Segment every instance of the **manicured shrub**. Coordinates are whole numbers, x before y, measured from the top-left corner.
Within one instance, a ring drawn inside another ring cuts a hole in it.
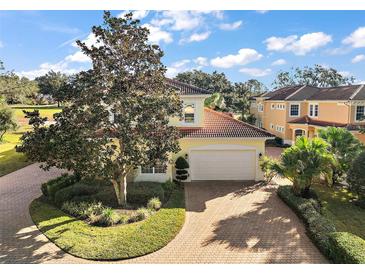
[[[349,170],[347,177],[347,182],[349,183],[351,190],[357,194],[358,196],[358,203],[356,203],[360,205],[364,202],[365,204],[365,152],[363,152],[353,161],[352,165]]]
[[[187,162],[185,158],[180,156],[181,157],[178,157],[175,163],[176,172],[176,176],[175,176],[178,182],[181,183],[181,181],[185,181],[189,176],[187,169],[189,168],[189,163]]]
[[[311,237],[313,241],[322,252],[328,256],[330,256],[330,249],[329,234],[337,231],[336,230],[334,224],[322,215],[320,211],[320,205],[318,201],[314,199],[306,199],[295,195],[290,185],[287,185],[278,187],[278,196],[290,207],[296,212],[299,217],[303,220],[307,227],[309,236]]]
[[[64,188],[56,192],[54,199],[54,201],[57,206],[61,206],[64,202],[69,201],[70,201],[75,197],[86,196],[90,195],[95,194],[98,190],[95,186],[82,184],[78,183]]]
[[[353,234],[346,232],[334,232],[336,233],[331,233],[329,237],[331,246],[331,256],[335,263],[353,264],[365,264],[365,240]]]
[[[127,224],[129,222],[130,216],[129,216],[125,214],[119,214],[119,219],[118,223],[121,224]]]
[[[161,183],[149,182],[135,182],[127,185],[127,202],[130,203],[140,205],[146,205],[149,200],[154,197],[156,197],[160,199],[160,201],[164,201],[164,191]]]
[[[44,195],[48,197],[52,200],[54,199],[56,193],[60,190],[76,183],[76,179],[74,175],[73,175],[64,174],[59,177],[51,180],[45,183],[41,186],[41,190]]]
[[[162,204],[159,198],[155,197],[149,200],[147,204],[147,208],[151,210],[156,210],[156,211],[160,209]]]
[[[119,222],[119,220],[118,216],[114,211],[113,209],[109,208],[105,208],[100,215],[100,218],[99,218],[97,223],[96,224],[103,226],[111,226]]]
[[[101,214],[105,208],[101,203],[96,203],[94,202],[90,203],[84,202],[78,203],[71,201],[67,201],[62,205],[61,209],[72,216],[82,219],[84,219],[88,218],[92,215],[101,215]]]
[[[175,182],[174,182],[170,180],[166,181],[166,182],[162,184],[162,187],[164,191],[165,196],[165,200],[168,200],[173,191],[175,190],[177,186],[176,186]]]
[[[130,221],[133,222],[141,221],[146,219],[151,215],[151,211],[146,208],[142,207],[143,208],[139,208],[136,212],[135,215],[130,218]]]

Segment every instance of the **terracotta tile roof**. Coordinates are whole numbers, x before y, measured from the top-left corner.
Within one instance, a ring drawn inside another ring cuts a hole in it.
[[[185,83],[172,79],[166,78],[166,84],[173,88],[177,89],[179,94],[182,95],[208,95],[212,94],[212,92],[208,90],[204,89]]]
[[[207,108],[204,109],[205,118],[204,122],[203,127],[199,128],[187,127],[180,127],[179,129],[182,135],[182,138],[271,138],[275,136],[266,131],[244,122],[237,120],[230,116]]]
[[[290,124],[304,124],[320,126],[325,127],[329,126],[340,127],[345,127],[348,125],[345,123],[331,122],[314,119],[310,118],[309,116],[305,115],[305,116],[298,118],[288,122]]]

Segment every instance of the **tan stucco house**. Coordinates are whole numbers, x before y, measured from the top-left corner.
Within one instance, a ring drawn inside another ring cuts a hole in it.
[[[285,143],[292,144],[297,137],[303,135],[311,138],[317,136],[318,129],[330,126],[343,127],[348,129],[360,140],[365,144],[365,134],[360,134],[359,129],[365,125],[363,118],[365,114],[365,85],[350,85],[330,88],[320,88],[308,86],[294,86],[283,88],[252,98],[250,112],[256,116],[256,125],[283,139]]]
[[[209,91],[190,85],[173,80],[167,79],[167,84],[177,90],[183,102],[183,112],[184,116],[182,120],[172,117],[170,123],[179,129],[181,136],[180,143],[181,151],[177,154],[171,156],[171,162],[165,166],[157,166],[153,167],[145,166],[139,167],[129,180],[136,181],[153,181],[164,182],[174,178],[174,163],[178,156],[183,156],[190,164],[188,181],[205,180],[215,181],[224,180],[251,180],[258,181],[263,179],[262,173],[259,167],[259,158],[265,154],[265,140],[274,138],[271,134],[264,130],[254,126],[237,120],[227,114],[221,113],[204,107],[204,100],[212,94]]]

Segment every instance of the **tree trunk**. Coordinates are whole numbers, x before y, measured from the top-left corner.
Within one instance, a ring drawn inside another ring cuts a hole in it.
[[[121,176],[118,180],[112,179],[113,186],[115,191],[118,203],[118,205],[123,206],[125,206],[127,203],[127,196],[126,198],[127,193],[126,189],[127,185],[127,176],[125,175],[123,176]]]

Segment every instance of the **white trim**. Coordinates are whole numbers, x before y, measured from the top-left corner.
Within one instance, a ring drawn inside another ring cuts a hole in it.
[[[349,99],[352,100],[362,89],[362,87],[363,89],[365,85],[364,84],[360,85],[361,86],[357,89],[359,90],[357,90],[351,95]]]
[[[285,100],[287,100],[291,97],[293,96],[306,87],[308,86],[306,85],[303,86],[297,90],[287,97],[286,98]]]
[[[181,140],[185,139],[192,140],[200,140],[205,139],[210,140],[212,139],[217,140],[221,139],[222,140],[240,140],[245,139],[252,140],[268,140],[275,139],[275,137],[199,137],[183,137],[178,140]]]
[[[319,114],[319,103],[309,103],[308,106],[308,116],[312,118],[318,118]],[[313,111],[313,115],[310,114],[310,107],[313,106],[314,106]],[[315,106],[317,106],[318,107],[317,112],[317,117],[315,114]]]
[[[289,104],[289,117],[300,117],[301,113],[301,103],[299,102],[293,102]],[[298,105],[298,115],[291,115],[291,106],[294,105]]]
[[[357,108],[359,107],[363,107],[364,109],[364,117],[365,115],[365,105],[357,105],[355,106],[354,117],[354,121],[357,122],[365,121],[364,119],[360,120],[357,119]]]

